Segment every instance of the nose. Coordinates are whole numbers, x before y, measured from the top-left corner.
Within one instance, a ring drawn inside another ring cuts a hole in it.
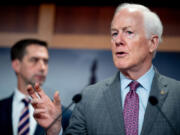
[[[121,35],[120,31],[114,40],[114,44],[115,42],[116,47],[123,45],[124,45],[124,40],[122,34]]]
[[[39,70],[40,68],[41,72],[44,72],[46,70],[47,66],[47,64],[44,64],[46,63],[42,60],[40,60],[39,63]]]

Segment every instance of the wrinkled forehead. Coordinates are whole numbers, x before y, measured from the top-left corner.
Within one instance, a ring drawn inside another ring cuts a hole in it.
[[[122,9],[115,14],[112,21],[111,27],[115,27],[119,25],[124,24],[135,26],[139,25],[140,26],[141,24],[141,27],[144,23],[143,14],[139,11],[135,9],[129,9],[126,8]]]

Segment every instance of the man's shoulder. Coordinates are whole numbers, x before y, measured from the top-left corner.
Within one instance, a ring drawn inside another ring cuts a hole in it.
[[[110,85],[111,85],[111,84],[116,77],[118,75],[116,74],[112,76],[98,82],[92,85],[90,85],[85,89],[92,89],[96,88],[101,89]]]
[[[11,115],[12,109],[11,111],[12,106],[11,108],[12,104],[12,96],[5,98],[1,100],[0,101],[0,122],[1,120],[0,125],[2,124],[2,121],[4,121],[8,122],[11,118],[12,117],[8,117]]]
[[[11,118],[12,114],[12,97],[13,99],[12,95],[8,97],[1,100],[0,101],[0,129],[2,134],[6,133],[7,134],[12,134],[12,122],[11,124],[12,120],[12,116]]]
[[[83,92],[83,96],[94,97],[98,97],[102,95],[104,91],[105,93],[107,89],[108,91],[109,89],[115,80],[119,76],[119,72],[114,75],[110,77],[100,81],[92,85],[87,86],[84,90],[83,88],[82,94]]]
[[[176,85],[180,85],[180,81],[175,79],[176,78],[174,78],[160,74],[159,79],[160,81],[165,83],[168,84]]]
[[[10,96],[5,98],[4,98],[0,100],[0,107],[8,104],[12,102],[13,95]]]
[[[179,96],[180,94],[180,81],[177,80],[173,78],[163,75],[159,75],[159,83],[163,84],[164,88],[165,89],[169,90],[169,94],[170,93],[174,96]],[[178,98],[179,100],[179,97]]]
[[[69,124],[69,120],[71,116],[72,112],[69,108],[68,110],[67,107],[63,105],[62,106],[62,113],[63,111],[62,118],[62,124],[63,130],[67,130],[66,129]]]
[[[65,111],[65,114],[70,115],[71,115],[72,112],[71,109],[67,109],[67,106],[61,105],[62,109],[62,112]]]

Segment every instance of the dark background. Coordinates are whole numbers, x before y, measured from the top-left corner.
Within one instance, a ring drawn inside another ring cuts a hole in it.
[[[8,0],[4,1],[1,1],[0,3],[3,4],[29,4],[34,4],[49,3],[53,3],[59,5],[75,5],[75,6],[79,5],[86,6],[86,5],[93,6],[108,6],[113,5],[111,6],[116,6],[120,3],[128,2],[133,3],[139,3],[145,5],[149,7],[163,7],[174,8],[174,7],[178,8],[180,7],[178,1],[176,0],[170,0],[172,1],[166,0],[28,0]]]

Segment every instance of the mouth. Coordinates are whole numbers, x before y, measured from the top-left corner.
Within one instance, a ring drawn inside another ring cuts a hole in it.
[[[127,53],[122,51],[117,52],[115,53],[117,57],[123,57],[127,55]]]
[[[43,75],[36,75],[35,77],[40,81],[44,80],[45,78],[45,76]]]

